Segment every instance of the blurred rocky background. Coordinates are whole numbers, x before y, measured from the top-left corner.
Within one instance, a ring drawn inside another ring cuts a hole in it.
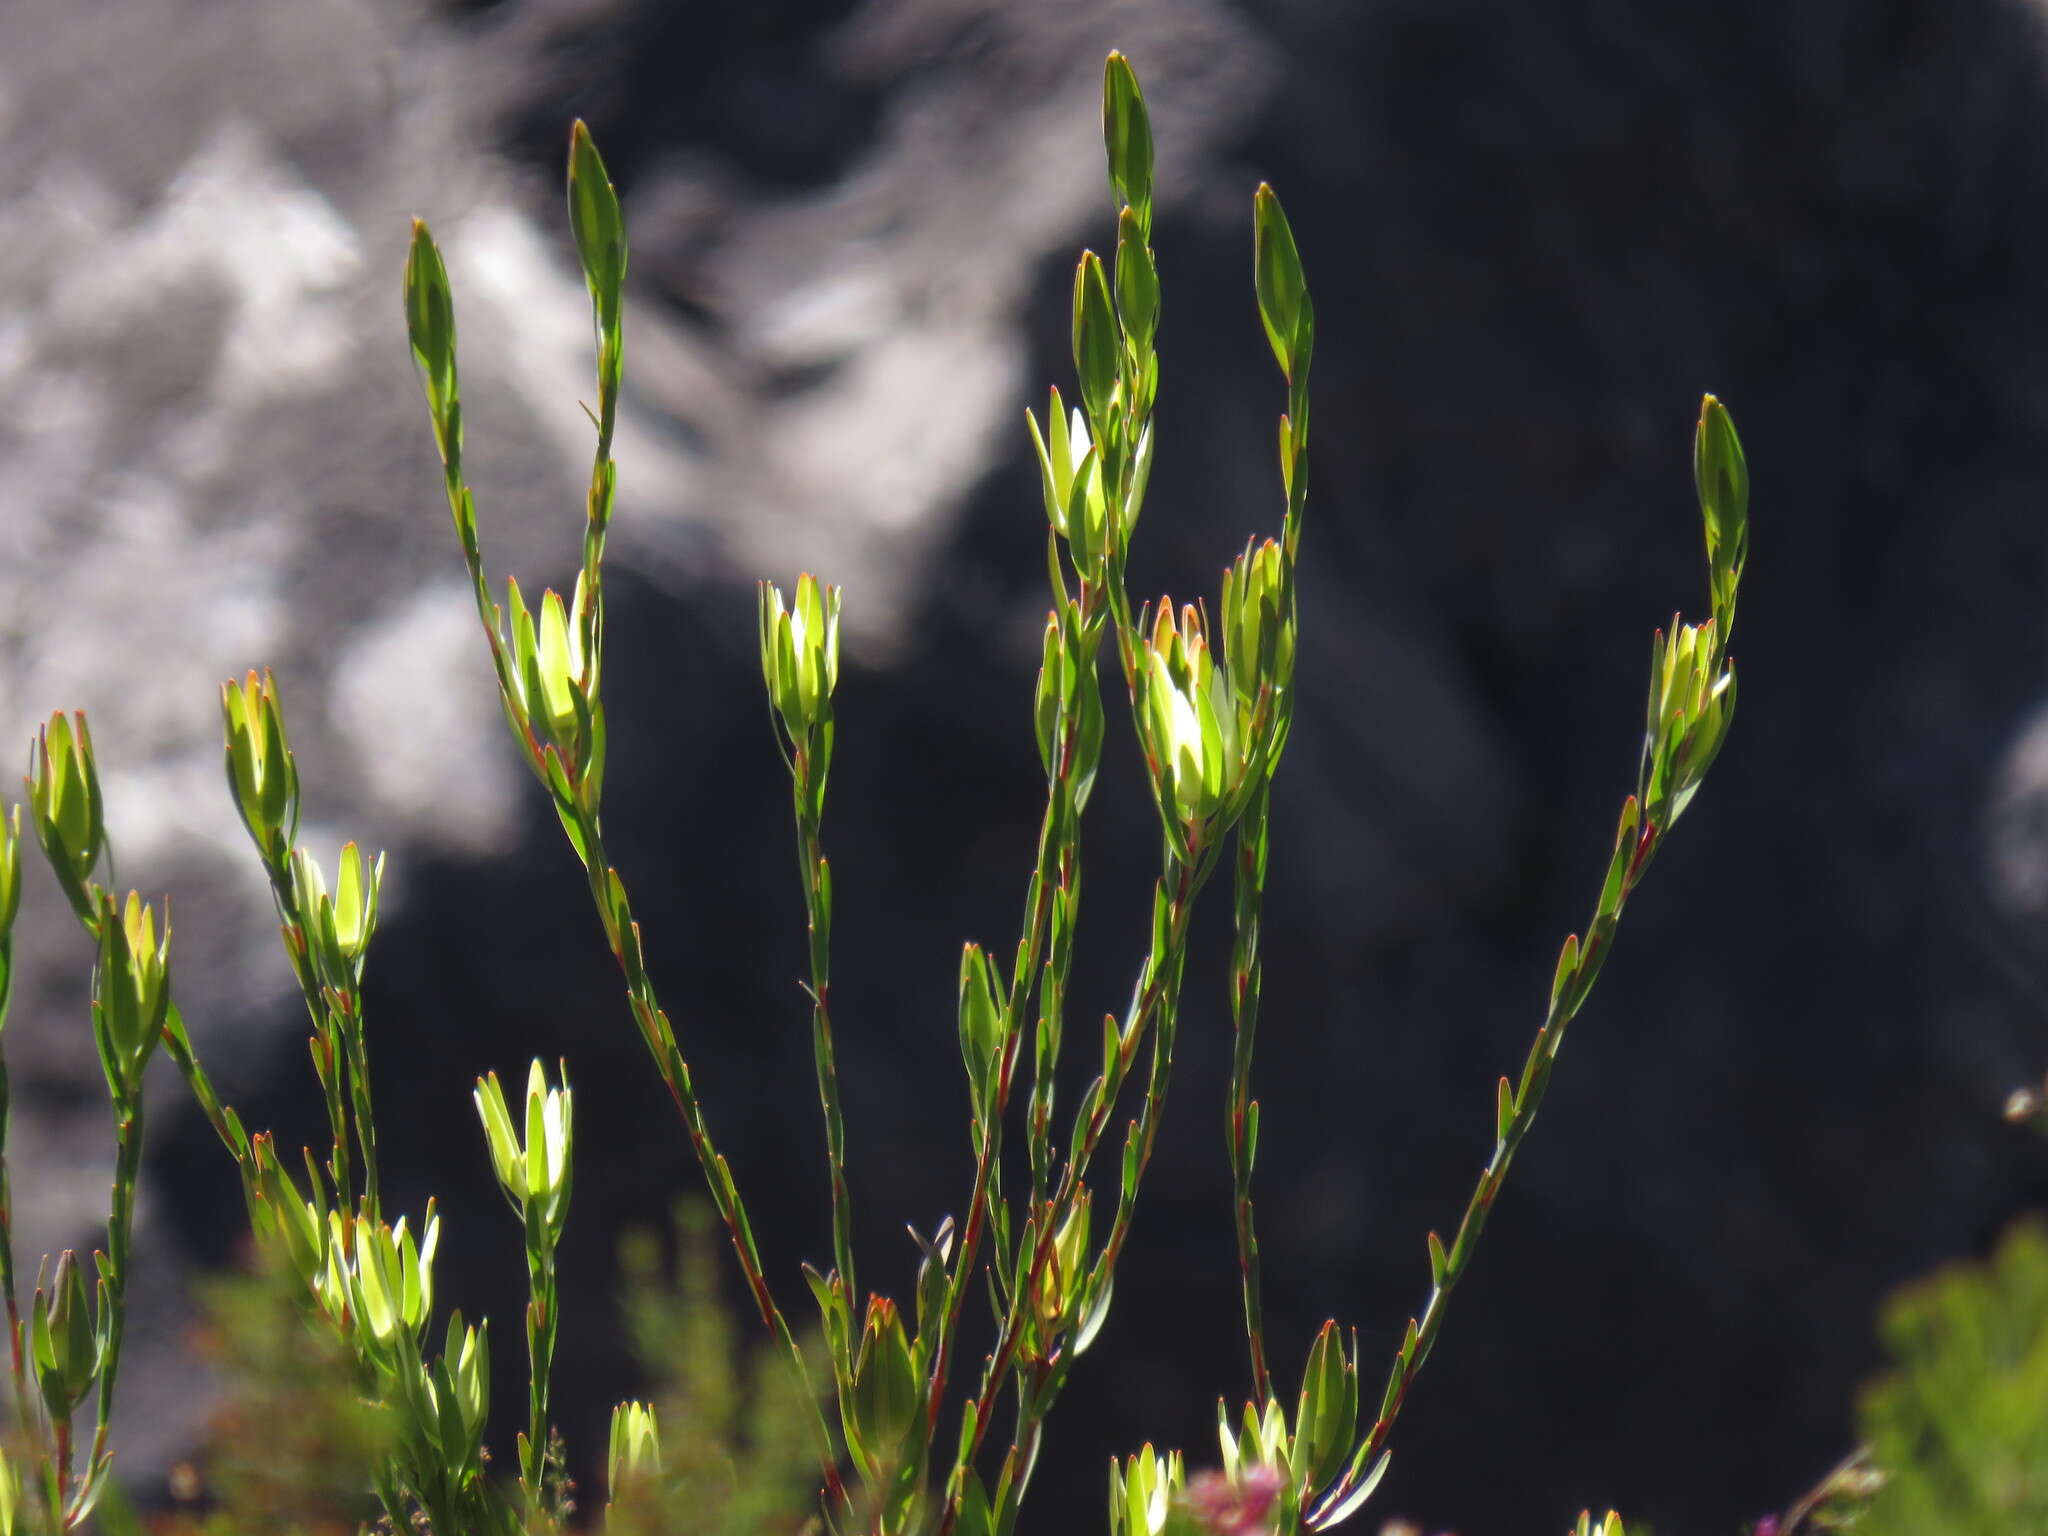
[[[403,340],[397,283],[409,215],[430,216],[452,261],[487,558],[537,584],[571,574],[588,451],[589,326],[560,208],[568,120],[588,118],[621,186],[634,238],[612,660],[612,839],[647,923],[652,961],[792,1309],[796,1262],[827,1247],[784,783],[758,699],[750,582],[811,567],[847,587],[848,650],[829,837],[841,899],[834,993],[868,1279],[900,1293],[915,1257],[900,1228],[960,1209],[970,1178],[950,993],[958,943],[1012,933],[1039,804],[1029,726],[1044,535],[1020,411],[1067,374],[1065,297],[1075,248],[1110,239],[1095,119],[1101,54],[1121,46],[1140,68],[1160,132],[1164,392],[1135,587],[1196,594],[1280,505],[1269,445],[1281,394],[1250,303],[1249,191],[1273,180],[1300,235],[1320,314],[1300,716],[1277,796],[1263,1051],[1262,1237],[1278,1355],[1295,1362],[1323,1315],[1357,1321],[1375,1383],[1427,1281],[1423,1232],[1453,1224],[1489,1142],[1493,1077],[1518,1068],[1562,934],[1582,923],[1634,762],[1649,629],[1704,595],[1686,452],[1699,393],[1721,393],[1745,432],[1756,490],[1739,725],[1706,793],[1639,898],[1397,1438],[1394,1469],[1369,1512],[1484,1536],[1557,1529],[1584,1503],[1613,1504],[1669,1533],[1722,1532],[1799,1494],[1849,1446],[1880,1295],[2048,1200],[2048,1151],[1996,1113],[2048,1053],[2048,68],[2039,9],[2015,0],[1751,0],[1673,8],[1613,0],[1037,0],[448,0],[9,0],[0,37],[0,739],[21,743],[53,707],[91,711],[123,882],[175,893],[177,988],[201,1049],[250,1121],[315,1134],[302,1016],[219,772],[216,685],[251,665],[279,673],[318,849],[350,837],[391,850],[388,914],[370,974],[385,1157],[401,1205],[443,1197],[445,1294],[509,1322],[521,1303],[517,1246],[466,1098],[475,1073],[566,1053],[583,1126],[561,1362],[564,1428],[589,1457],[607,1404],[639,1385],[609,1323],[621,1229],[657,1225],[696,1174],[646,1069],[567,850],[499,726]],[[1027,1529],[1096,1529],[1106,1457],[1149,1439],[1208,1455],[1216,1396],[1244,1392],[1221,1134],[1226,901],[1216,899],[1191,988],[1174,1103],[1110,1326],[1052,1425]],[[85,1016],[87,949],[37,870],[10,1028],[18,1247],[92,1244],[110,1145]],[[117,1444],[137,1495],[153,1499],[205,1412],[185,1333],[188,1277],[234,1262],[241,1220],[233,1173],[167,1073],[155,1098],[144,1265]],[[1154,841],[1126,732],[1098,790],[1077,1009],[1117,1007],[1142,942]],[[499,1328],[508,1424],[522,1378],[516,1325]]]

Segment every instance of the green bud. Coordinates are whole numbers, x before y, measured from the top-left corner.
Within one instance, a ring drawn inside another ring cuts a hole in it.
[[[1065,685],[1067,670],[1061,630],[1057,614],[1049,614],[1043,640],[1042,660],[1036,683],[1034,699],[1034,733],[1043,769],[1050,778],[1055,771],[1054,755],[1057,749],[1057,726],[1067,692]]]
[[[869,1299],[855,1371],[847,1432],[849,1447],[864,1476],[875,1481],[891,1475],[899,1464],[906,1441],[922,1418],[922,1394],[909,1343],[897,1308],[889,1298],[874,1295]]]
[[[1243,1483],[1246,1472],[1259,1467],[1278,1469],[1284,1482],[1288,1480],[1291,1444],[1284,1412],[1277,1399],[1268,1399],[1263,1414],[1251,1403],[1244,1404],[1240,1429],[1234,1434],[1226,1406],[1218,1402],[1218,1431],[1225,1476],[1234,1484]]]
[[[452,1383],[461,1420],[464,1446],[480,1445],[489,1410],[490,1388],[488,1321],[465,1328],[459,1311],[451,1315],[444,1358],[453,1356]]]
[[[1725,739],[1735,703],[1735,676],[1732,663],[1723,662],[1715,622],[1687,626],[1674,619],[1669,637],[1660,629],[1653,639],[1652,675],[1646,717],[1645,809],[1650,818],[1666,828],[1686,808]]]
[[[792,603],[786,611],[781,591],[771,582],[759,583],[759,626],[763,673],[771,704],[779,711],[791,742],[804,743],[812,728],[831,721],[831,698],[838,674],[840,593],[838,587],[822,586],[808,573],[799,576]]]
[[[1105,65],[1103,100],[1103,130],[1111,186],[1118,201],[1131,210],[1141,229],[1141,238],[1149,234],[1153,173],[1153,142],[1148,115],[1136,75],[1121,52],[1110,52]]]
[[[1002,1007],[990,965],[980,946],[970,943],[963,948],[959,979],[959,1027],[961,1047],[977,1112],[992,1099],[994,1087],[992,1080],[1002,1042]]]
[[[1100,424],[1110,414],[1121,373],[1119,357],[1121,349],[1120,333],[1102,261],[1093,251],[1084,251],[1076,270],[1074,285],[1072,340],[1074,360],[1088,417]]]
[[[297,831],[299,783],[294,761],[287,745],[275,683],[268,669],[260,674],[251,670],[241,683],[225,682],[221,692],[227,778],[242,820],[268,864],[280,863]]]
[[[586,125],[580,119],[573,124],[568,171],[568,197],[570,220],[581,264],[603,331],[616,330],[627,252],[624,225],[616,191]]]
[[[652,1403],[624,1402],[614,1408],[611,1421],[607,1467],[608,1501],[617,1502],[658,1482],[662,1471],[658,1417]]]
[[[143,1070],[161,1035],[169,1005],[168,970],[169,919],[159,940],[154,912],[131,890],[124,907],[117,907],[112,896],[102,892],[97,925],[99,943],[92,1004],[95,1038],[109,1086],[117,1101],[126,1100],[139,1090]]]
[[[1297,1414],[1292,1462],[1302,1471],[1307,1491],[1320,1488],[1335,1478],[1346,1462],[1356,1430],[1359,1391],[1355,1357],[1346,1355],[1343,1339],[1334,1321],[1325,1324],[1311,1349],[1304,1373]]]
[[[40,731],[32,748],[28,784],[32,817],[45,855],[67,896],[82,919],[91,922],[97,902],[91,897],[92,877],[105,845],[104,810],[89,730],[83,711],[68,717],[58,711]]]
[[[456,363],[456,336],[451,290],[443,259],[425,223],[415,219],[404,274],[405,301],[410,345],[430,408],[438,448],[444,461],[460,456],[462,443]]]
[[[549,1087],[542,1063],[537,1059],[530,1064],[524,1112],[525,1140],[520,1141],[496,1073],[479,1078],[473,1096],[498,1178],[514,1208],[524,1215],[551,1249],[559,1239],[567,1210],[572,1174],[572,1098],[564,1064],[560,1067],[561,1087]]]
[[[32,1303],[30,1325],[31,1347],[38,1383],[52,1420],[65,1423],[93,1385],[100,1368],[100,1345],[84,1275],[71,1250],[61,1252],[46,1291],[41,1274]]]
[[[1295,625],[1282,546],[1270,538],[1255,547],[1250,542],[1225,573],[1221,601],[1223,658],[1237,695],[1242,723],[1248,726],[1262,691],[1275,698],[1285,694],[1291,683],[1295,652]]]
[[[1112,1460],[1110,1470],[1111,1536],[1164,1536],[1174,1506],[1185,1489],[1185,1472],[1180,1452],[1161,1455],[1148,1443],[1120,1467]]]
[[[1304,273],[1291,229],[1278,198],[1270,186],[1262,182],[1255,194],[1254,224],[1255,240],[1255,288],[1262,323],[1279,366],[1291,382],[1299,363],[1305,361],[1307,338],[1304,324],[1311,316]]]
[[[1732,627],[1736,596],[1747,554],[1749,479],[1744,452],[1728,411],[1710,394],[1703,399],[1694,445],[1695,486],[1704,522],[1714,614],[1720,625],[1719,641],[1724,650]]]

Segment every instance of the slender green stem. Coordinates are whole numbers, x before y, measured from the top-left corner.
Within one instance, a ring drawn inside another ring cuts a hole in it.
[[[144,1099],[138,1083],[132,1099],[114,1104],[118,1145],[107,1232],[108,1239],[104,1327],[107,1332],[96,1396],[96,1425],[90,1454],[73,1499],[71,1521],[79,1518],[111,1464],[107,1449],[125,1330],[125,1293],[129,1272],[135,1197],[139,1177],[144,1131]]]
[[[814,1061],[825,1128],[832,1201],[834,1259],[849,1295],[858,1296],[851,1236],[852,1222],[851,1199],[845,1171],[845,1135],[831,1022],[829,965],[832,898],[829,866],[823,852],[821,833],[822,781],[829,763],[831,725],[827,723],[814,731],[815,748],[800,743],[792,759],[794,800],[799,842],[800,873],[806,907]]]
[[[332,1148],[328,1168],[337,1201],[345,1207],[354,1204],[349,1121],[354,1119],[354,1139],[362,1155],[364,1193],[373,1220],[380,1211],[373,1109],[371,1105],[366,1048],[363,1040],[359,996],[353,988],[342,993],[323,987],[309,950],[306,921],[293,884],[290,861],[265,855],[264,863],[287,952],[314,1030],[310,1048],[326,1104]]]
[[[622,880],[608,862],[596,816],[578,811],[578,831],[591,893],[611,948],[627,982],[629,1006],[666,1087],[683,1118],[686,1133],[737,1256],[759,1315],[790,1361],[807,1403],[827,1490],[836,1506],[846,1507],[848,1498],[838,1471],[836,1447],[821,1406],[811,1389],[809,1370],[794,1332],[770,1291],[744,1205],[724,1155],[717,1151],[686,1061],[643,963],[638,926],[633,918]]]
[[[1146,986],[1124,1033],[1133,1037],[1128,1050],[1120,1048],[1114,1085],[1106,1085],[1053,1206],[1063,1220],[1112,1115],[1116,1099],[1135,1060],[1138,1033],[1148,1012],[1152,1018],[1152,1056],[1144,1095],[1127,1135],[1124,1167],[1112,1227],[1088,1281],[1091,1297],[1113,1282],[1114,1273],[1134,1221],[1137,1201],[1163,1119],[1172,1066],[1189,925],[1197,898],[1214,867],[1214,850],[1191,863],[1179,863],[1170,900],[1163,877],[1159,896],[1170,901],[1163,947],[1148,957]],[[1015,1499],[1006,1516],[998,1504],[998,1532],[1004,1536],[1013,1528],[1030,1475],[1044,1419],[1056,1403],[1072,1361],[1072,1353],[1062,1347],[1020,1407],[1018,1430],[1005,1460],[998,1485],[1015,1487]],[[1052,1245],[1043,1237],[1033,1259],[1034,1276],[1049,1261]],[[978,1417],[976,1438],[978,1444],[987,1419]],[[1047,1233],[1057,1232],[1057,1221],[1048,1221]],[[1029,1295],[1029,1283],[1019,1289]]]
[[[1661,831],[1654,823],[1638,824],[1633,796],[1626,806],[1610,873],[1583,946],[1567,946],[1567,954],[1575,963],[1562,970],[1544,1021],[1533,1040],[1518,1084],[1501,1079],[1496,1146],[1475,1186],[1419,1319],[1412,1320],[1397,1355],[1375,1420],[1352,1464],[1355,1469],[1369,1468],[1383,1448],[1414,1381],[1437,1338],[1453,1290],[1466,1271],[1515,1154],[1535,1122],[1566,1028],[1588,995],[1612,943],[1621,912],[1659,844]],[[1342,1485],[1324,1501],[1342,1497]]]
[[[522,1464],[521,1476],[532,1512],[543,1514],[544,1479],[549,1433],[549,1387],[559,1319],[555,1258],[551,1244],[537,1252],[528,1244],[529,1303],[526,1318],[529,1355],[529,1428],[520,1445]]]
[[[1268,828],[1269,786],[1260,786],[1236,831],[1234,870],[1235,922],[1230,994],[1234,1033],[1234,1049],[1225,1127],[1233,1177],[1234,1218],[1246,1331],[1255,1400],[1262,1405],[1274,1396],[1264,1338],[1259,1254],[1251,1187],[1258,1107],[1250,1094],[1250,1077],[1260,1002],[1262,963],[1259,950]]]
[[[174,999],[168,1006],[163,1038],[165,1047],[209,1124],[247,1176],[249,1150],[247,1141],[230,1109],[224,1106],[191,1043]]]
[[[352,1113],[363,1170],[363,1197],[374,1220],[381,1215],[380,1190],[375,1125],[360,993],[352,988],[349,992],[335,994],[333,1000],[340,1015],[339,1025],[347,1060]]]
[[[977,1148],[975,1180],[957,1256],[948,1279],[939,1336],[927,1392],[927,1433],[935,1433],[948,1379],[960,1308],[975,1268],[984,1227],[992,1223],[999,1194],[1002,1131],[1022,1041],[1022,1017],[1047,944],[1056,892],[1066,893],[1069,935],[1077,905],[1079,877],[1079,812],[1072,784],[1082,727],[1079,711],[1063,711],[1058,723],[1033,872],[1027,887],[1024,917],[1005,1002],[994,1104],[974,1128]],[[1059,1007],[1072,954],[1070,938],[1051,958],[1041,989],[1043,1042],[1034,1083],[1031,1123],[1034,1209],[1039,1208],[1050,1162],[1049,1139],[1053,1067],[1056,1063]],[[1091,686],[1101,628],[1101,588],[1083,581],[1077,602],[1085,686]],[[998,1270],[1007,1269],[1008,1255],[997,1254]]]
[[[998,1341],[987,1362],[973,1409],[972,1425],[955,1466],[939,1533],[946,1536],[956,1519],[960,1486],[991,1425],[997,1393],[1023,1338],[1032,1282],[1048,1265],[1060,1226],[1069,1212],[1115,1110],[1116,1101],[1148,1032],[1154,1032],[1154,1069],[1144,1105],[1132,1127],[1134,1177],[1124,1181],[1115,1228],[1090,1280],[1091,1290],[1113,1271],[1163,1105],[1163,1085],[1171,1060],[1172,1015],[1176,1010],[1189,921],[1206,870],[1196,865],[1180,864],[1171,892],[1163,876],[1155,899],[1166,904],[1166,917],[1110,1059],[1108,1075],[1085,1096],[1091,1111],[1077,1126],[1072,1152],[1065,1164],[1055,1196],[1046,1209],[1030,1259],[1012,1293]],[[1033,1420],[1041,1419],[1051,1402],[1033,1400],[1031,1417],[1019,1423],[1019,1435],[1006,1459],[1006,1476],[1017,1485],[1024,1452],[1033,1442]]]

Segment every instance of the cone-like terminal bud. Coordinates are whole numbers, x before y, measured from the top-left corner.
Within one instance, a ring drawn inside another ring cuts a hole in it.
[[[260,674],[250,670],[242,682],[226,681],[221,691],[226,773],[241,818],[267,864],[275,869],[284,862],[297,828],[299,780],[284,730],[277,691],[272,675],[267,669]]]
[[[1110,1536],[1164,1536],[1169,1520],[1185,1489],[1185,1470],[1180,1452],[1161,1455],[1148,1443],[1120,1467],[1112,1458],[1110,1469]]]
[[[1749,482],[1746,458],[1729,413],[1713,395],[1704,396],[1694,444],[1695,485],[1704,523],[1714,615],[1719,625],[1718,643],[1724,653],[1732,628],[1738,588],[1747,555]]]
[[[1254,222],[1255,248],[1255,287],[1262,324],[1282,373],[1291,381],[1307,358],[1313,313],[1298,249],[1279,199],[1270,186],[1262,183],[1255,193]]]
[[[1302,1480],[1304,1495],[1330,1483],[1343,1468],[1356,1431],[1359,1394],[1355,1349],[1347,1356],[1343,1336],[1333,1320],[1325,1324],[1312,1347],[1305,1368],[1297,1414],[1291,1459]]]
[[[403,1217],[394,1226],[375,1222],[363,1211],[347,1222],[339,1211],[329,1212],[328,1273],[322,1292],[331,1314],[347,1318],[359,1349],[380,1364],[389,1365],[399,1358],[394,1349],[403,1333],[415,1349],[433,1310],[432,1270],[439,1237],[439,1218],[429,1201],[422,1240],[416,1243]]]
[[[337,864],[336,886],[330,896],[320,864],[302,847],[291,853],[291,883],[315,975],[323,985],[345,992],[359,985],[364,954],[375,930],[384,857],[367,860],[354,842],[343,845]]]
[[[657,1484],[662,1471],[658,1417],[652,1403],[626,1402],[615,1406],[611,1419],[607,1465],[608,1501],[615,1503],[633,1498]]]
[[[456,333],[450,286],[445,264],[426,224],[415,219],[405,269],[405,303],[410,344],[430,410],[439,450],[444,463],[460,458],[462,443],[456,353]]]
[[[1180,611],[1178,622],[1170,599],[1161,599],[1154,623],[1139,626],[1144,645],[1139,668],[1142,696],[1138,719],[1157,798],[1179,851],[1186,853],[1202,843],[1210,823],[1231,807],[1244,777],[1245,764],[1238,728],[1237,702],[1227,671],[1211,656],[1202,615],[1191,604]]]
[[[159,938],[155,912],[132,890],[121,907],[104,891],[96,924],[99,938],[92,1005],[95,1039],[110,1089],[117,1101],[126,1101],[140,1089],[143,1070],[161,1035],[169,1005],[168,966],[169,924],[167,918]]]
[[[273,1138],[260,1134],[251,1139],[257,1199],[252,1205],[252,1223],[258,1240],[308,1286],[318,1291],[325,1266],[328,1233],[327,1212],[321,1198],[324,1188],[316,1178],[311,1184],[315,1199],[302,1198],[294,1181],[277,1160]]]
[[[1091,1194],[1084,1186],[1077,1193],[1071,1210],[1056,1234],[1045,1265],[1032,1277],[1030,1300],[1043,1333],[1043,1353],[1049,1353],[1055,1334],[1071,1322],[1083,1297],[1088,1277]]]
[[[1121,337],[1107,277],[1101,260],[1093,251],[1084,251],[1076,268],[1073,297],[1072,350],[1085,408],[1090,419],[1100,423],[1109,417],[1121,375]]]
[[[874,1295],[869,1299],[854,1375],[854,1389],[844,1415],[849,1449],[864,1476],[872,1481],[888,1477],[897,1469],[908,1437],[921,1420],[922,1396],[910,1346],[897,1308],[889,1298]]]
[[[1686,808],[1720,749],[1732,719],[1736,693],[1734,666],[1725,660],[1715,621],[1689,626],[1674,618],[1669,636],[1658,630],[1653,640],[1652,672],[1647,711],[1646,760],[1643,801],[1646,816],[1665,830]]]
[[[507,606],[511,622],[513,667],[518,688],[517,711],[540,746],[553,745],[564,767],[580,779],[590,765],[594,743],[593,712],[597,706],[594,658],[585,652],[583,619],[587,598],[584,578],[579,574],[572,599],[574,616],[554,589],[544,591],[538,615],[528,609],[516,580],[507,580]]]
[[[481,1465],[480,1449],[489,1406],[489,1353],[487,1323],[466,1327],[459,1309],[450,1316],[444,1351],[427,1378],[428,1400],[442,1429],[444,1459],[455,1467],[470,1471]],[[447,1409],[454,1409],[452,1425]]]
[[[1291,683],[1295,654],[1295,625],[1283,551],[1276,541],[1269,539],[1257,545],[1249,544],[1225,573],[1222,592],[1223,658],[1237,695],[1243,724],[1249,725],[1262,690],[1277,699],[1285,694]]]
[[[68,717],[58,711],[40,731],[31,749],[28,785],[32,817],[43,852],[73,908],[88,925],[96,918],[92,879],[105,845],[104,809],[87,720],[81,711]]]
[[[100,1345],[84,1274],[70,1249],[62,1252],[46,1287],[40,1274],[31,1307],[30,1343],[38,1385],[53,1422],[66,1423],[92,1386],[101,1366]]]
[[[1111,188],[1120,205],[1129,208],[1138,222],[1141,240],[1149,237],[1154,153],[1149,117],[1137,78],[1127,59],[1119,51],[1109,53],[1105,66],[1103,98],[1103,130]]]
[[[586,125],[580,119],[573,124],[568,169],[568,199],[570,220],[581,264],[597,314],[600,331],[607,337],[615,336],[627,256],[625,231],[617,193]]]
[[[528,1222],[529,1229],[551,1249],[559,1240],[567,1211],[573,1168],[572,1099],[564,1062],[558,1067],[560,1086],[549,1086],[542,1062],[536,1058],[530,1065],[523,1116],[524,1140],[516,1128],[496,1073],[479,1078],[473,1096],[496,1172],[509,1200]]]
[[[1090,435],[1085,416],[1079,409],[1066,410],[1057,387],[1052,389],[1045,428],[1027,407],[1027,422],[1041,472],[1042,496],[1049,523],[1071,546],[1076,569],[1087,579],[1097,575],[1107,542],[1107,506],[1099,457]]]
[[[792,744],[804,744],[813,728],[831,722],[831,698],[838,677],[840,589],[820,584],[808,573],[799,576],[793,600],[785,610],[783,595],[772,582],[759,583],[759,628],[763,673],[771,704],[778,710]]]
[[[1002,1008],[991,966],[980,946],[970,943],[963,947],[958,989],[960,1042],[972,1096],[978,1113],[993,1100],[994,1078],[1002,1043]]]

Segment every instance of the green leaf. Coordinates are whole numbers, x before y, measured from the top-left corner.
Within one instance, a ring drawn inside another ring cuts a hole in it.
[[[1262,183],[1255,193],[1255,285],[1262,324],[1282,372],[1292,381],[1297,367],[1306,284],[1296,243],[1278,198],[1269,185]]]
[[[1559,1008],[1559,1000],[1576,977],[1580,950],[1578,935],[1569,935],[1562,948],[1554,975],[1550,996],[1549,1007],[1553,1014]]]
[[[1730,415],[1713,395],[1704,396],[1694,444],[1695,486],[1705,526],[1706,544],[1712,578],[1714,611],[1720,630],[1717,643],[1725,648],[1733,619],[1734,599],[1747,553],[1749,481],[1746,458]]]
[[[1296,1419],[1295,1463],[1306,1475],[1307,1486],[1314,1488],[1329,1482],[1343,1465],[1355,1433],[1357,1404],[1355,1372],[1346,1356],[1342,1337],[1334,1321],[1325,1322],[1311,1349],[1304,1371]]]
[[[1148,114],[1137,79],[1127,59],[1119,51],[1109,53],[1105,66],[1103,98],[1103,127],[1110,183],[1117,199],[1134,214],[1142,239],[1149,237],[1153,174],[1153,143]]]
[[[444,261],[426,224],[415,219],[405,270],[405,299],[409,339],[433,418],[437,442],[444,461],[459,457],[461,445],[456,358],[456,335],[451,292]]]
[[[568,197],[570,220],[580,259],[601,329],[609,336],[616,331],[622,285],[627,260],[624,224],[616,192],[586,125],[580,119],[573,125],[568,170]]]
[[[1073,354],[1087,415],[1098,425],[1108,419],[1120,372],[1120,335],[1103,265],[1096,253],[1084,250],[1076,269],[1073,300]]]
[[[1134,210],[1127,208],[1120,214],[1115,271],[1117,310],[1133,353],[1141,357],[1150,351],[1159,316],[1160,290],[1155,261],[1144,241],[1143,232]]]

